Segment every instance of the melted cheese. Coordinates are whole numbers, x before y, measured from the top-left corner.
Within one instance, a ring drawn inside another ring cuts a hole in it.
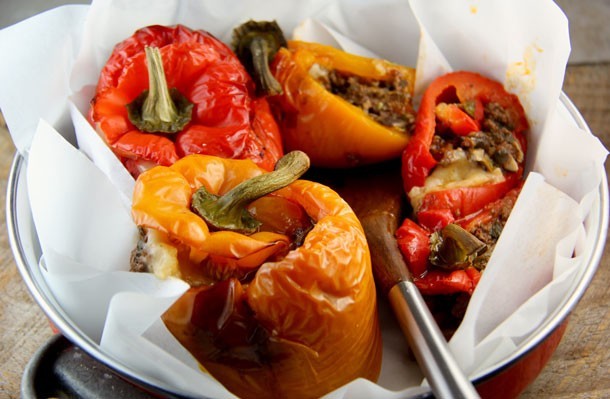
[[[455,188],[479,186],[484,184],[495,183],[503,181],[504,177],[500,168],[496,168],[490,171],[485,170],[475,162],[469,161],[465,155],[455,154],[452,162],[446,165],[438,165],[426,179],[424,186],[420,187],[413,187],[408,195],[415,212],[419,209],[425,196],[429,193]]]
[[[148,229],[148,240],[146,244],[147,258],[147,263],[151,269],[150,271],[160,278],[165,279],[169,277],[174,277],[181,278],[176,247],[169,243],[163,233],[161,233],[153,229]]]

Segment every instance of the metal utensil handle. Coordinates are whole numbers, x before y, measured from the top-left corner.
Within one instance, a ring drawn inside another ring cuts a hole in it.
[[[411,348],[429,383],[434,394],[438,398],[476,398],[480,397],[471,382],[464,374],[451,353],[446,341],[416,286],[411,281],[402,281],[393,286],[389,292],[388,297],[403,333],[406,337]]]

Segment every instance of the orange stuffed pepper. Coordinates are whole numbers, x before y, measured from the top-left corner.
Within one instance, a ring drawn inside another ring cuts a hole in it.
[[[377,379],[381,363],[381,339],[376,310],[376,297],[368,247],[360,223],[351,209],[334,191],[320,184],[298,179],[310,164],[303,152],[291,152],[278,161],[275,171],[268,173],[248,160],[233,160],[201,155],[188,156],[167,167],[159,166],[141,174],[136,183],[132,212],[136,224],[141,227],[142,237],[132,257],[132,269],[181,278],[192,286],[163,316],[166,326],[211,375],[239,397],[318,397],[356,378]]]
[[[283,93],[270,98],[280,110],[278,118],[286,150],[302,150],[309,155],[314,166],[343,168],[375,163],[399,157],[409,140],[414,118],[412,99],[415,70],[380,59],[373,59],[355,55],[324,45],[289,40],[286,48],[279,48],[271,64],[271,72],[281,85]]]

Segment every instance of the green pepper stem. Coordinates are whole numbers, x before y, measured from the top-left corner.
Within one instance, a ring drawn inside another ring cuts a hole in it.
[[[282,93],[282,86],[275,78],[271,72],[269,66],[270,61],[281,47],[286,47],[287,43],[282,31],[276,21],[256,21],[250,20],[234,29],[233,33],[232,46],[237,56],[254,80],[256,84],[258,93],[266,95],[276,95]]]
[[[430,262],[436,266],[449,269],[462,266],[473,262],[473,260],[487,249],[487,245],[471,233],[456,224],[450,223],[431,237],[432,249],[430,256]]]
[[[267,41],[262,37],[255,37],[250,44],[250,49],[252,56],[253,67],[262,91],[268,95],[277,95],[282,93],[282,86],[275,78],[271,72],[269,66],[269,46]]]
[[[140,130],[145,132],[166,133],[176,133],[182,130],[191,120],[193,104],[175,89],[169,89],[163,66],[161,54],[157,47],[145,47],[149,81],[149,89],[144,91],[131,103],[127,105],[130,121]]]
[[[161,55],[159,49],[155,47],[146,47],[145,49],[148,68],[149,82],[149,93],[143,105],[142,116],[143,120],[152,122],[158,120],[165,122],[171,122],[177,118],[177,110],[175,105],[171,98],[165,74]]]
[[[237,231],[247,233],[252,233],[262,224],[251,216],[246,207],[253,201],[288,185],[296,180],[306,172],[310,164],[308,156],[302,151],[294,151],[287,154],[278,161],[274,171],[254,177],[241,183],[222,196],[211,195],[204,187],[199,188],[192,196],[192,208],[211,226],[218,229]]]

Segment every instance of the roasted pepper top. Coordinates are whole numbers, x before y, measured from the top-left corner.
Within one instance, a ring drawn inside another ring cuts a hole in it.
[[[228,158],[251,159],[265,169],[270,170],[283,153],[278,129],[265,98],[255,98],[253,82],[233,52],[224,44],[208,33],[200,30],[192,30],[179,25],[174,27],[151,26],[138,30],[133,35],[116,46],[101,73],[90,113],[90,120],[110,146],[135,176],[152,165],[170,165],[183,156],[195,153],[210,154]],[[150,67],[145,52],[146,47],[159,48],[163,73],[158,76],[166,80],[167,89],[173,89],[193,105],[189,122],[177,133],[143,131],[133,123],[126,107],[145,91],[149,89]]]
[[[286,150],[298,149],[304,151],[310,156],[313,165],[327,167],[347,167],[378,162],[398,157],[409,140],[414,114],[411,103],[415,73],[414,69],[397,65],[381,59],[373,59],[350,54],[325,45],[296,41],[288,41],[288,47],[279,49],[271,65],[272,73],[282,86],[283,93],[273,98],[280,111],[278,122],[281,126]]]
[[[358,377],[375,380],[379,374],[381,361],[381,340],[376,311],[376,297],[368,248],[362,227],[352,210],[334,191],[318,183],[299,180],[251,203],[248,208],[254,216],[262,216],[267,226],[273,225],[273,217],[288,233],[296,223],[282,220],[287,214],[289,219],[301,219],[301,209],[313,223],[300,242],[285,251],[294,237],[270,231],[243,233],[213,229],[192,210],[191,198],[202,187],[213,195],[225,195],[239,185],[268,174],[248,160],[232,160],[200,155],[190,155],[167,167],[158,166],[142,174],[137,180],[133,203],[133,216],[137,225],[167,234],[166,242],[179,249],[195,268],[217,268],[220,272],[205,273],[215,278],[188,291],[163,317],[167,327],[213,376],[240,397],[318,397]],[[249,273],[227,273],[226,267],[245,270]],[[297,221],[296,226],[308,225]]]

